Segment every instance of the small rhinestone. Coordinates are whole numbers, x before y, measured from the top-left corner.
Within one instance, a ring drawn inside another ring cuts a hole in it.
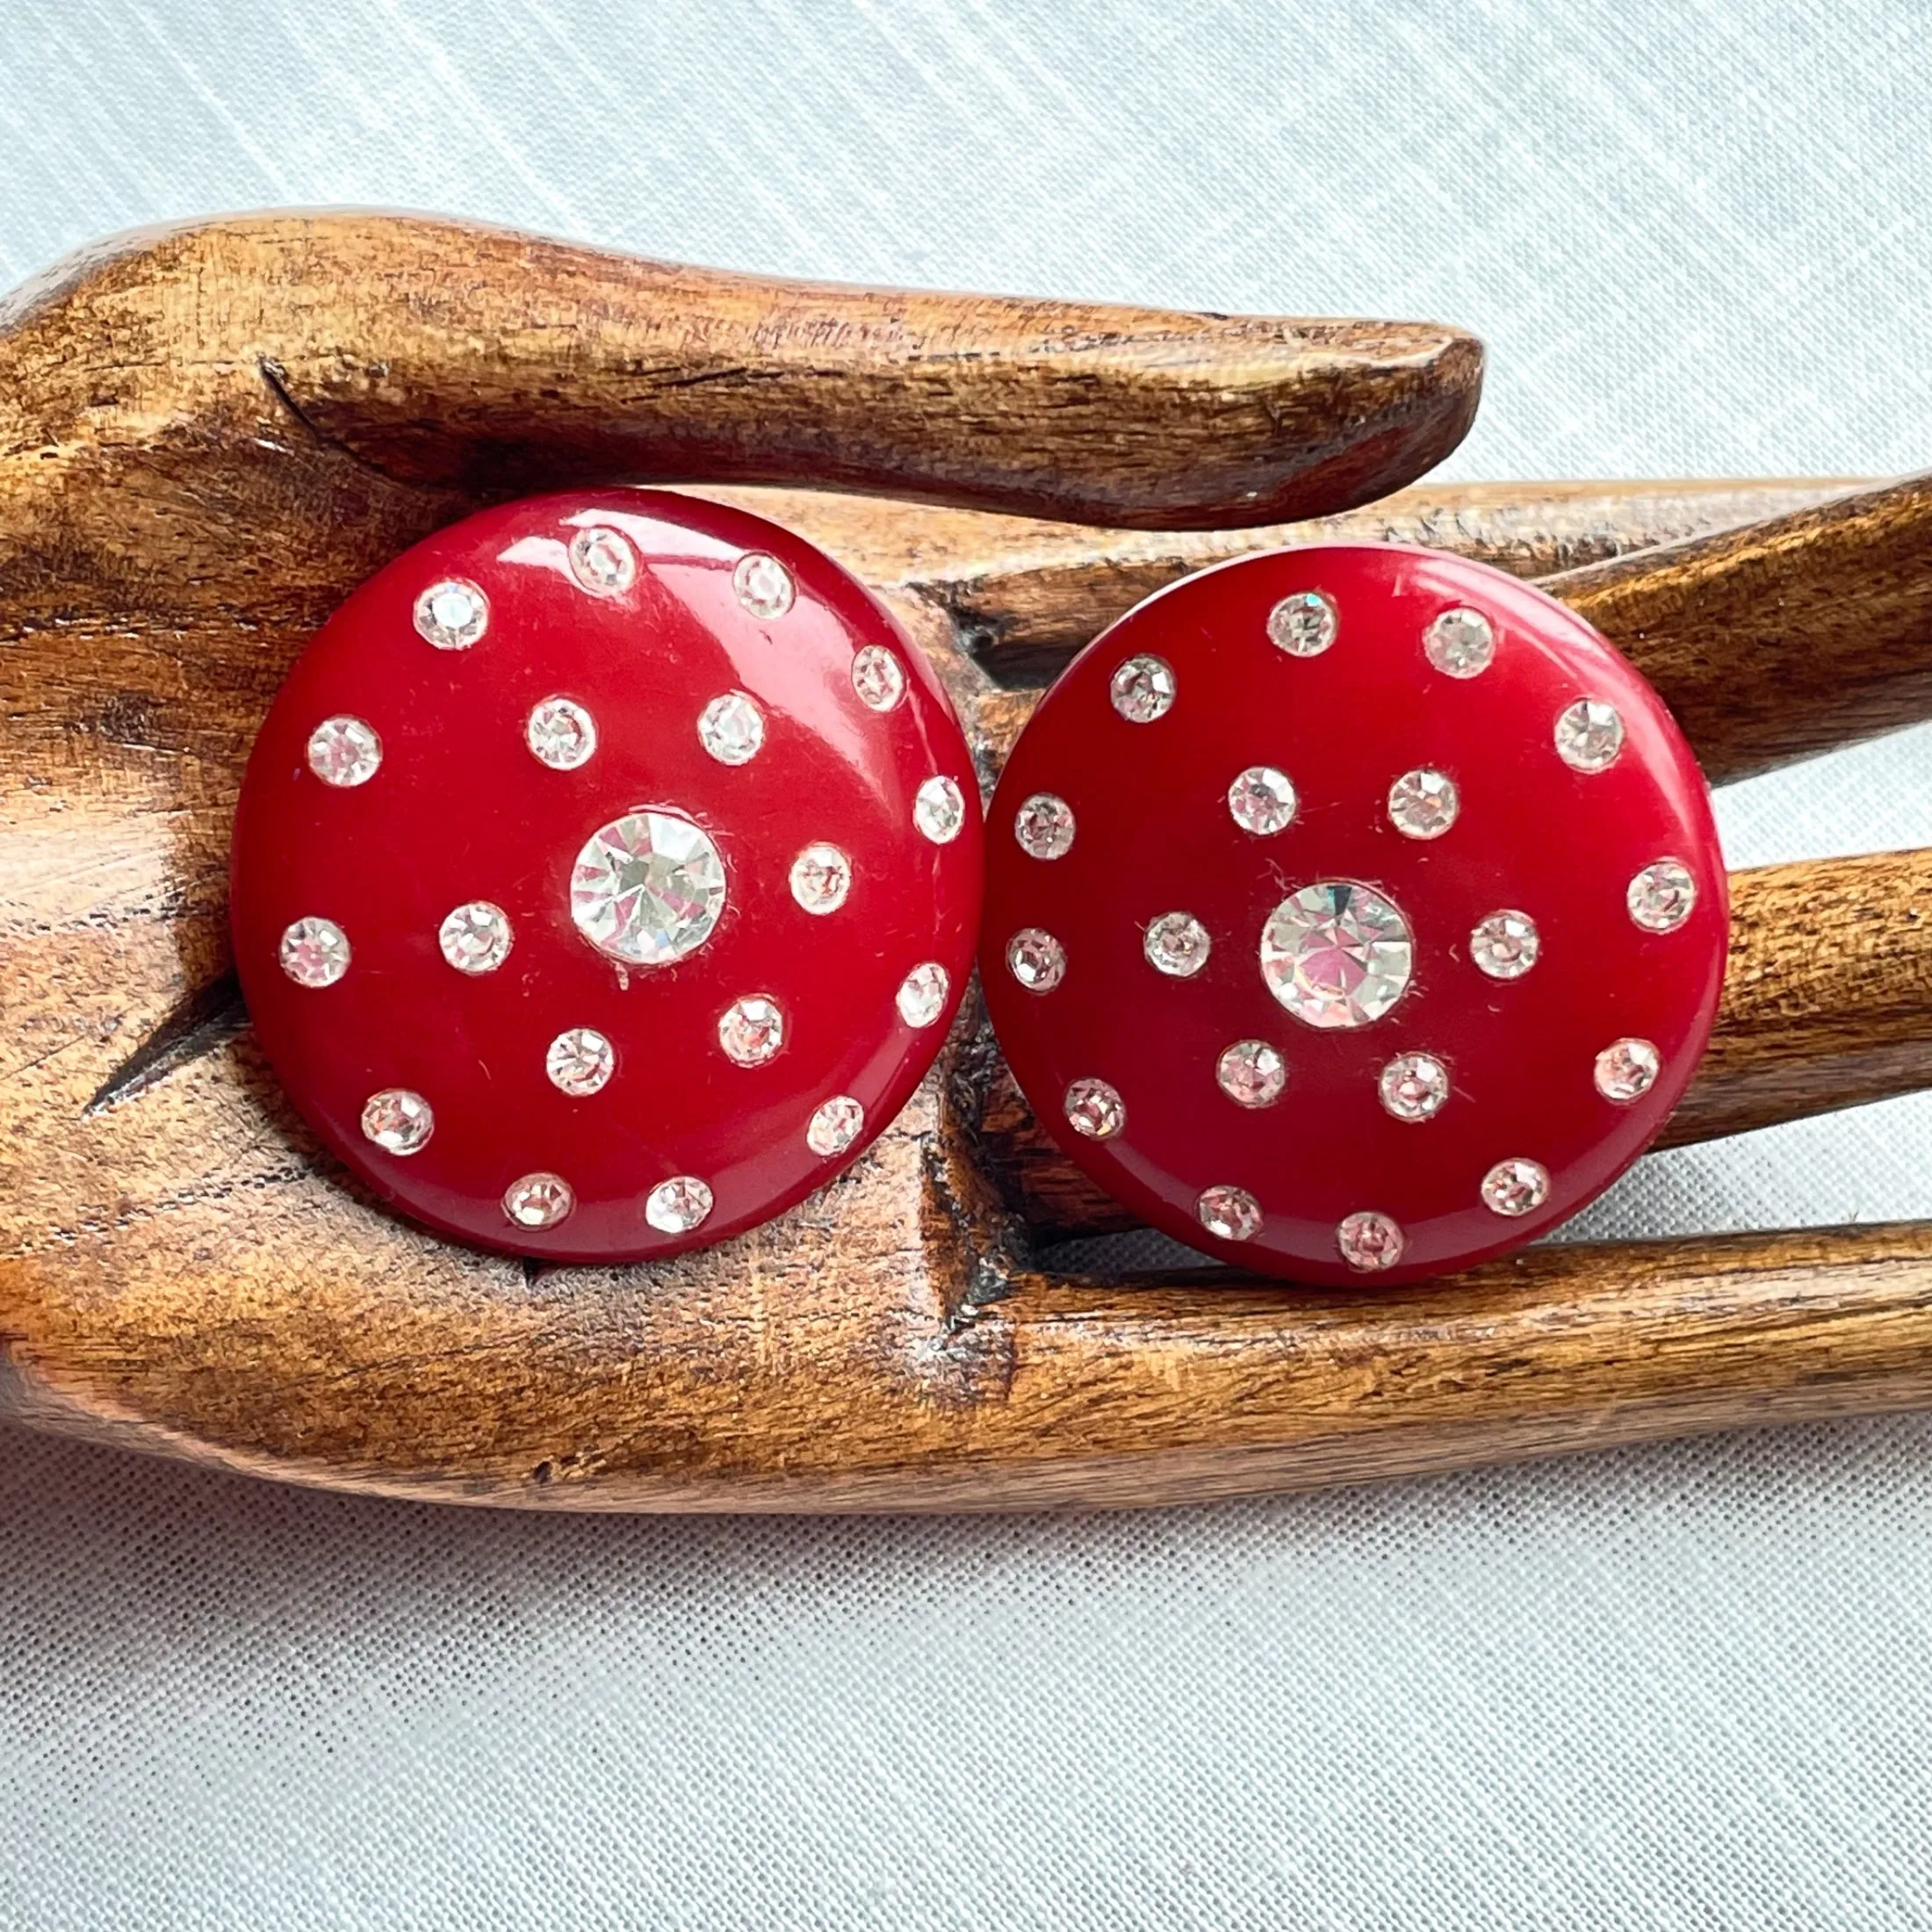
[[[868,708],[881,713],[893,710],[902,702],[906,688],[905,673],[896,653],[882,645],[865,645],[854,655],[850,674],[855,694]]]
[[[419,595],[414,608],[414,622],[418,633],[439,650],[462,650],[472,645],[483,636],[488,623],[488,604],[484,594],[478,587],[463,580],[448,580],[434,583]]]
[[[1285,1090],[1287,1069],[1282,1055],[1270,1043],[1257,1040],[1244,1040],[1224,1049],[1216,1063],[1216,1081],[1222,1092],[1242,1107],[1258,1109],[1272,1104]]]
[[[1557,718],[1554,729],[1555,747],[1565,763],[1581,774],[1595,774],[1605,770],[1617,760],[1625,741],[1625,726],[1617,708],[1603,700],[1585,698],[1567,708]]]
[[[567,697],[552,696],[533,707],[526,724],[525,740],[531,753],[546,767],[559,770],[576,769],[585,764],[596,751],[597,733],[594,718],[587,709]]]
[[[1006,956],[1010,973],[1023,988],[1041,995],[1051,991],[1062,983],[1066,970],[1066,955],[1061,942],[1047,931],[1028,927],[1017,932],[1008,942]]]
[[[790,572],[775,558],[763,552],[748,552],[739,559],[733,571],[732,586],[741,605],[754,616],[768,620],[782,616],[792,608],[797,590]]]
[[[334,921],[310,916],[295,921],[285,929],[279,942],[279,962],[284,973],[297,984],[314,989],[332,986],[342,977],[350,962],[350,948],[345,934]]]
[[[1229,812],[1236,826],[1256,836],[1269,836],[1283,831],[1294,821],[1299,805],[1294,787],[1286,774],[1272,767],[1257,766],[1244,770],[1231,783],[1227,796]]]
[[[948,844],[958,836],[965,823],[965,804],[959,787],[949,776],[935,775],[924,781],[916,794],[912,815],[915,827],[934,844]]]
[[[1494,634],[1489,620],[1480,612],[1465,607],[1442,611],[1430,624],[1424,635],[1424,652],[1431,665],[1445,674],[1459,679],[1472,679],[1488,669],[1494,659],[1496,647]]]
[[[1021,849],[1035,859],[1049,861],[1062,857],[1073,847],[1076,827],[1073,812],[1064,800],[1051,793],[1036,793],[1025,799],[1015,818],[1015,837]]]
[[[367,1140],[387,1151],[401,1156],[411,1156],[426,1145],[434,1132],[435,1120],[429,1103],[421,1095],[406,1088],[384,1089],[371,1096],[361,1113],[361,1129]]]
[[[445,917],[438,931],[438,942],[445,961],[460,971],[473,977],[498,970],[508,955],[513,941],[512,929],[506,913],[490,902],[477,901],[460,905]]]
[[[655,1229],[668,1234],[680,1234],[696,1229],[710,1215],[713,1206],[712,1190],[703,1179],[689,1176],[678,1176],[657,1185],[645,1199],[645,1221]]]
[[[726,1056],[740,1066],[757,1066],[770,1061],[783,1045],[785,1025],[783,1012],[772,995],[760,993],[738,998],[721,1014],[717,1025],[718,1042]]]
[[[838,1156],[849,1150],[863,1130],[865,1116],[861,1104],[850,1095],[837,1095],[815,1109],[806,1129],[806,1142],[811,1151],[822,1157]]]
[[[1200,922],[1186,912],[1176,912],[1160,916],[1148,926],[1143,947],[1148,961],[1165,976],[1186,978],[1197,975],[1206,964],[1211,948],[1210,935]]]
[[[1338,631],[1338,616],[1332,600],[1319,591],[1308,591],[1287,596],[1274,605],[1266,622],[1269,639],[1289,655],[1306,658],[1321,654],[1332,645]]]
[[[1161,718],[1173,704],[1176,690],[1175,676],[1168,664],[1155,656],[1141,655],[1128,660],[1114,672],[1109,687],[1113,708],[1123,719],[1135,724],[1148,724]]]
[[[1517,1158],[1502,1161],[1490,1169],[1482,1180],[1481,1192],[1484,1204],[1498,1215],[1513,1219],[1531,1213],[1544,1204],[1550,1190],[1548,1171],[1536,1161]]]
[[[1450,1081],[1445,1064],[1434,1056],[1420,1052],[1403,1054],[1388,1062],[1381,1073],[1378,1089],[1381,1105],[1395,1119],[1409,1122],[1425,1121],[1435,1117],[1450,1097]]]
[[[622,533],[605,526],[591,526],[578,530],[570,542],[568,554],[572,571],[581,588],[595,595],[617,596],[631,588],[637,576],[637,556]]]
[[[1654,1043],[1642,1038],[1628,1037],[1615,1042],[1596,1056],[1594,1076],[1597,1089],[1604,1099],[1618,1103],[1633,1102],[1648,1092],[1661,1071],[1661,1055]]]
[[[1066,1088],[1063,1103],[1065,1114],[1070,1124],[1083,1136],[1103,1141],[1116,1136],[1125,1125],[1125,1107],[1120,1093],[1109,1082],[1095,1078],[1083,1078],[1073,1080]]]
[[[382,760],[379,737],[364,720],[350,716],[338,716],[325,720],[312,732],[307,744],[307,761],[316,775],[333,787],[351,788],[364,784],[374,775]]]
[[[805,847],[795,859],[789,871],[790,890],[795,900],[807,913],[827,914],[839,909],[846,901],[852,881],[851,866],[843,853],[831,844],[818,843]]]
[[[554,1227],[569,1215],[575,1205],[574,1193],[567,1182],[555,1173],[537,1172],[526,1175],[511,1185],[502,1196],[502,1207],[507,1218],[515,1225],[529,1229],[544,1229]]]
[[[1401,1227],[1391,1218],[1375,1211],[1359,1211],[1347,1215],[1337,1225],[1337,1244],[1343,1258],[1351,1267],[1364,1272],[1380,1272],[1398,1265],[1406,1249],[1406,1238]]]
[[[1505,909],[1489,915],[1471,932],[1471,955],[1477,967],[1491,978],[1510,981],[1520,977],[1535,965],[1539,951],[1539,934],[1532,920],[1522,912]]]
[[[1661,933],[1675,930],[1688,919],[1697,901],[1695,881],[1687,868],[1675,859],[1662,859],[1646,868],[1632,879],[1626,899],[1632,921],[1645,930]]]
[[[903,1021],[911,1027],[922,1028],[936,1022],[943,1013],[949,993],[950,981],[947,969],[936,962],[927,962],[915,967],[902,982],[896,995],[896,1006]]]
[[[571,1097],[587,1097],[599,1092],[608,1082],[615,1069],[615,1052],[609,1039],[593,1028],[572,1028],[559,1034],[548,1047],[544,1069],[552,1085]]]
[[[1460,810],[1460,796],[1454,781],[1443,773],[1427,768],[1407,771],[1392,784],[1388,797],[1388,815],[1397,832],[1418,841],[1439,838],[1453,825]]]
[[[745,765],[757,754],[764,743],[765,724],[761,710],[747,695],[733,691],[711,699],[700,716],[697,730],[703,749],[718,762],[732,767]]]
[[[1201,1223],[1209,1233],[1227,1241],[1250,1241],[1261,1231],[1264,1214],[1255,1196],[1236,1186],[1215,1185],[1202,1191],[1196,1200],[1196,1213]]]

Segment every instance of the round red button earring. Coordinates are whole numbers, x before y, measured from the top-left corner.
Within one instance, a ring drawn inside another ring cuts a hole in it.
[[[1533,1240],[1597,1195],[1647,1147],[1683,1092],[1711,1034],[1728,936],[1726,876],[1702,774],[1662,701],[1628,662],[1578,616],[1527,584],[1467,560],[1393,546],[1284,550],[1209,569],[1148,600],[1097,639],[1049,693],[1018,742],[994,798],[981,967],[991,1018],[1013,1073],[1048,1130],[1092,1179],[1150,1223],[1237,1265],[1314,1282],[1397,1281],[1455,1269]]]
[[[935,674],[876,602],[827,556],[755,515],[674,494],[625,489],[537,498],[473,515],[403,554],[354,594],[304,652],[272,707],[250,759],[235,828],[231,898],[238,969],[260,1042],[304,1117],[378,1195],[439,1229],[496,1248],[572,1261],[662,1256],[743,1230],[788,1207],[847,1166],[907,1100],[948,1028],[971,964],[983,871],[978,803],[969,749]]]

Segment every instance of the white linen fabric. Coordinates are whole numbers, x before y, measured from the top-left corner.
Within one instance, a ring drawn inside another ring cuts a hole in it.
[[[1135,1516],[825,1521],[541,1520],[306,1494],[0,1430],[0,1928],[1073,1928],[1910,1927],[1932,1922],[1932,1421],[1901,1418],[1726,1438],[1323,1496]],[[1494,357],[1483,418],[1446,473],[1470,476],[1885,473],[1932,465],[1932,213],[1923,8],[1879,0],[1588,0],[1259,6],[1251,0],[756,0],[660,6],[474,0],[0,0],[0,280],[10,284],[88,238],[153,220],[249,205],[363,202],[465,213],[674,257],[818,276],[1298,313],[1447,316],[1480,331]],[[1591,1232],[1796,1225],[1932,1211],[1932,1102],[1909,1100],[1647,1161],[1588,1217]],[[1734,863],[1932,841],[1932,735],[1919,731],[1727,792],[1720,811]]]

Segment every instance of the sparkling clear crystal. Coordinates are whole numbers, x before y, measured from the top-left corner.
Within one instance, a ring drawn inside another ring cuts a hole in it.
[[[901,703],[906,688],[905,672],[897,654],[884,646],[866,645],[854,655],[851,670],[852,686],[862,703],[876,712],[890,711]]]
[[[1325,652],[1335,641],[1338,629],[1338,616],[1332,600],[1320,591],[1307,591],[1291,595],[1274,604],[1267,621],[1268,637],[1279,648],[1295,657],[1312,657]]]
[[[959,786],[949,777],[936,775],[923,782],[916,793],[912,817],[916,828],[933,843],[943,845],[952,842],[964,827],[966,813],[964,800]]]
[[[1627,1037],[1617,1041],[1596,1056],[1594,1076],[1597,1091],[1606,1099],[1618,1103],[1632,1102],[1648,1092],[1661,1071],[1661,1056],[1654,1044],[1640,1037]]]
[[[747,764],[758,753],[764,743],[765,729],[764,717],[754,701],[744,693],[732,691],[713,698],[700,715],[697,732],[704,750],[718,762],[733,767]]]
[[[775,619],[786,614],[795,602],[796,588],[789,571],[776,559],[763,552],[748,552],[740,558],[733,570],[733,588],[740,603],[748,612],[762,619]]]
[[[811,1151],[823,1157],[838,1156],[849,1149],[863,1130],[865,1116],[861,1103],[849,1095],[840,1095],[825,1101],[814,1111],[807,1126],[806,1141]]]
[[[646,811],[629,813],[603,825],[588,840],[576,857],[571,877],[571,914],[578,928],[601,952],[629,964],[660,965],[690,955],[709,938],[725,906],[726,883],[723,861],[710,837],[688,818],[667,811]]]
[[[573,1097],[587,1097],[599,1092],[610,1078],[615,1068],[615,1052],[609,1039],[595,1029],[582,1027],[566,1030],[554,1038],[546,1052],[545,1069],[548,1078],[559,1091]]]
[[[1196,1200],[1197,1216],[1208,1233],[1229,1241],[1245,1241],[1254,1238],[1261,1230],[1264,1215],[1258,1200],[1246,1190],[1230,1185],[1215,1185],[1202,1191]]]
[[[571,568],[580,587],[596,595],[619,595],[628,590],[635,581],[638,566],[636,555],[628,541],[619,531],[604,526],[591,526],[578,530],[568,545]]]
[[[906,975],[896,994],[896,1005],[902,1019],[908,1027],[921,1028],[935,1023],[943,1013],[950,991],[950,977],[944,966],[930,962],[919,964]]]
[[[1676,859],[1663,859],[1646,868],[1633,878],[1626,896],[1629,914],[1635,924],[1647,930],[1662,933],[1676,929],[1688,919],[1696,903],[1696,883],[1689,869]]]
[[[738,998],[721,1015],[717,1025],[720,1046],[728,1057],[739,1065],[748,1067],[764,1064],[775,1056],[783,1044],[785,1027],[783,1011],[772,995],[761,993]]]
[[[1513,1218],[1532,1213],[1546,1200],[1550,1179],[1545,1167],[1532,1159],[1516,1158],[1498,1163],[1485,1174],[1481,1189],[1483,1203],[1497,1215]]]
[[[1062,857],[1072,847],[1076,829],[1074,816],[1067,802],[1052,793],[1036,793],[1027,797],[1020,807],[1015,818],[1015,837],[1021,849],[1035,859],[1049,861]]]
[[[1440,837],[1453,825],[1460,810],[1460,796],[1454,782],[1442,772],[1420,768],[1405,773],[1392,783],[1388,798],[1388,815],[1396,830],[1409,838],[1425,841]]]
[[[1064,950],[1059,940],[1042,929],[1028,927],[1015,933],[1008,942],[1006,956],[1010,973],[1021,986],[1034,993],[1048,993],[1058,986],[1064,977],[1067,962]]]
[[[1464,607],[1443,611],[1431,622],[1424,634],[1424,652],[1430,663],[1439,671],[1454,678],[1467,679],[1481,674],[1493,661],[1496,649],[1494,633],[1489,620],[1481,612]]]
[[[690,1231],[701,1224],[713,1210],[712,1189],[702,1179],[692,1176],[677,1176],[659,1184],[646,1197],[645,1212],[647,1223],[658,1231],[674,1235]]]
[[[370,1096],[361,1114],[361,1129],[365,1137],[375,1145],[400,1156],[412,1155],[427,1144],[435,1129],[433,1108],[422,1095],[406,1088],[384,1089]]]
[[[1193,977],[1206,965],[1211,948],[1211,937],[1201,922],[1183,911],[1163,914],[1150,923],[1144,934],[1143,949],[1149,962],[1163,974],[1176,977]]]
[[[1272,1104],[1283,1092],[1287,1078],[1285,1058],[1270,1042],[1256,1040],[1244,1040],[1229,1046],[1220,1054],[1216,1064],[1216,1080],[1222,1092],[1242,1107],[1258,1109]]]
[[[1070,1082],[1063,1099],[1067,1121],[1083,1136],[1100,1140],[1111,1139],[1121,1132],[1125,1123],[1125,1107],[1119,1092],[1107,1081],[1095,1078],[1081,1078]]]
[[[1539,951],[1539,935],[1534,922],[1522,912],[1506,908],[1489,914],[1473,930],[1470,938],[1471,956],[1480,970],[1498,981],[1519,978],[1535,965]]]
[[[500,968],[512,949],[513,935],[509,920],[501,909],[489,902],[479,900],[458,906],[446,916],[438,931],[438,944],[447,962],[460,971],[472,976],[489,973]]]
[[[1347,1215],[1337,1226],[1337,1244],[1343,1258],[1352,1267],[1364,1272],[1377,1272],[1395,1266],[1402,1260],[1407,1240],[1400,1226],[1388,1215],[1373,1211],[1359,1211]]]
[[[554,1173],[537,1172],[523,1176],[507,1189],[502,1198],[502,1208],[508,1221],[526,1229],[544,1229],[558,1225],[573,1211],[576,1199],[568,1183]]]
[[[1109,686],[1112,706],[1123,719],[1135,724],[1148,724],[1164,717],[1174,701],[1177,685],[1171,667],[1159,658],[1143,654],[1128,659],[1114,672]]]
[[[1618,758],[1625,739],[1624,724],[1617,708],[1604,701],[1587,697],[1568,707],[1557,718],[1554,729],[1555,747],[1566,764],[1580,773],[1595,774],[1608,768]]]
[[[1227,796],[1229,812],[1237,827],[1257,836],[1271,836],[1287,828],[1295,818],[1298,804],[1295,789],[1286,774],[1272,767],[1255,766],[1244,770],[1231,783]]]
[[[585,707],[566,697],[553,696],[533,707],[526,724],[526,743],[532,753],[544,766],[559,770],[577,769],[588,761],[596,750],[597,736],[594,717]]]
[[[843,853],[831,844],[818,843],[806,847],[794,861],[789,872],[789,887],[796,902],[808,913],[827,914],[842,906],[849,891],[852,877],[850,865]]]
[[[1395,904],[1366,885],[1344,881],[1323,881],[1301,888],[1279,904],[1264,926],[1260,945],[1261,973],[1272,994],[1295,1018],[1316,1028],[1347,1028],[1367,1025],[1391,1010],[1409,984],[1414,949],[1411,930]]]
[[[350,944],[341,927],[328,919],[309,916],[294,921],[283,932],[278,954],[282,970],[292,981],[308,989],[325,988],[340,981],[351,962]]]
[[[347,715],[327,718],[311,733],[307,746],[307,761],[316,775],[333,787],[351,788],[365,783],[378,769],[382,755],[379,737],[364,720]]]
[[[451,579],[431,584],[420,594],[414,607],[414,622],[418,633],[440,650],[458,650],[471,647],[483,636],[488,623],[488,602],[480,588],[466,580]]]
[[[1447,1101],[1451,1089],[1447,1070],[1440,1060],[1426,1053],[1412,1052],[1395,1056],[1383,1069],[1379,1078],[1379,1094],[1383,1107],[1396,1120],[1417,1123],[1432,1119]]]

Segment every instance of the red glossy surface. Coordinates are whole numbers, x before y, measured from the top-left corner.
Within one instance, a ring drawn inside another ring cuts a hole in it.
[[[1149,1222],[1232,1264],[1316,1282],[1397,1281],[1452,1269],[1534,1239],[1597,1195],[1646,1147],[1691,1078],[1716,1013],[1727,938],[1726,881],[1705,784],[1682,736],[1648,685],[1588,624],[1532,588],[1488,568],[1431,552],[1361,545],[1287,551],[1240,560],[1189,579],[1141,605],[1094,642],[1044,700],[1013,754],[993,801],[981,969],[1005,1053],[1041,1120],[1089,1175]],[[1319,880],[1366,883],[1394,899],[1414,933],[1413,977],[1388,1013],[1351,1029],[1311,1027],[1276,998],[1259,966],[1263,925],[1287,894]],[[1419,767],[1446,772],[1460,788],[1460,814],[1440,837],[1417,841],[1394,829],[1386,799],[1393,780]],[[1608,768],[1582,774],[1557,754],[1556,717],[1584,696],[1615,704],[1627,735]],[[1633,875],[1666,855],[1683,861],[1698,887],[1694,910],[1674,931],[1640,930],[1625,898]],[[1479,920],[1502,908],[1528,912],[1541,934],[1537,962],[1519,978],[1493,979],[1475,967],[1469,937]],[[1395,1119],[1378,1097],[1381,1070],[1409,1051],[1435,1055],[1449,1070],[1449,1099],[1425,1121]],[[1487,615],[1496,643],[1489,668],[1467,679],[1444,674],[1424,654],[1425,628],[1459,605]],[[1299,797],[1287,829],[1258,838],[1234,823],[1225,796],[1236,775],[1260,764],[1287,772]],[[1216,1083],[1217,1056],[1242,1039],[1270,1042],[1287,1062],[1286,1088],[1272,1106],[1240,1107]],[[1316,656],[1292,656],[1269,640],[1276,601],[1308,589],[1326,593],[1339,616],[1334,643]],[[1125,660],[1144,652],[1172,667],[1172,706],[1152,723],[1128,723],[1110,703],[1109,681]],[[1206,926],[1212,949],[1195,977],[1166,977],[1143,954],[1149,923],[1178,909]],[[1662,1064],[1647,1093],[1618,1103],[1597,1090],[1596,1056],[1625,1036],[1653,1042]],[[1398,1265],[1370,1274],[1344,1263],[1336,1229],[1363,1210],[1393,1217],[1407,1239]],[[1076,835],[1063,857],[1031,857],[1015,839],[1015,813],[1035,793],[1057,794],[1073,811]],[[1499,1216],[1481,1197],[1490,1168],[1522,1157],[1548,1169],[1548,1198],[1521,1219]],[[1027,926],[1047,930],[1064,946],[1065,977],[1050,992],[1024,990],[1006,962],[1009,939]],[[1068,1084],[1094,1077],[1118,1090],[1126,1123],[1111,1140],[1075,1134],[1064,1112]],[[1203,1229],[1196,1197],[1216,1185],[1248,1190],[1264,1213],[1253,1239],[1219,1239]]]
[[[234,929],[240,972],[260,1041],[301,1113],[379,1197],[440,1229],[487,1245],[551,1258],[609,1259],[668,1254],[747,1229],[800,1199],[850,1164],[907,1099],[948,1031],[971,964],[983,864],[977,796],[967,746],[934,673],[868,592],[824,554],[755,516],[667,494],[617,489],[534,499],[478,515],[417,545],[361,588],[315,637],[276,701],[249,765],[233,847]],[[581,847],[605,822],[647,805],[685,814],[712,837],[724,866],[725,905],[708,939],[665,964],[624,963],[596,948],[571,916],[573,868]],[[488,627],[469,648],[434,648],[412,620],[418,595],[441,579],[467,580],[488,596]],[[473,976],[446,962],[437,935],[446,913],[473,899],[502,908],[515,936],[501,966]],[[314,726],[340,714],[364,719],[381,739],[379,768],[353,788],[324,783],[307,761]],[[525,744],[531,708],[559,694],[588,708],[597,725],[597,750],[576,769],[552,769]],[[311,915],[335,921],[351,947],[348,970],[329,986],[296,984],[278,962],[284,929]],[[371,1143],[359,1123],[369,1096],[389,1087],[417,1092],[433,1107],[435,1130],[420,1150],[402,1156]],[[783,1046],[763,1065],[737,1064],[720,1046],[718,1018],[733,999],[762,993],[784,1009]],[[710,699],[747,693],[764,715],[764,743],[746,763],[723,764],[701,745],[697,721]],[[567,544],[591,525],[619,531],[637,553],[636,581],[618,595],[592,595],[572,573]],[[616,1067],[600,1092],[573,1097],[546,1074],[549,1043],[569,1028],[595,1028],[612,1042]],[[849,896],[834,912],[804,912],[788,884],[794,855],[818,840],[839,846],[852,861]],[[754,616],[734,590],[733,568],[748,551],[778,558],[797,581],[796,601],[781,616]],[[576,1204],[553,1228],[513,1226],[501,1202],[519,1177],[547,1171],[568,1180]],[[660,1233],[643,1215],[649,1190],[675,1176],[697,1176],[713,1191],[710,1214],[688,1232]],[[853,660],[864,645],[884,646],[904,668],[906,689],[894,709],[871,710],[854,691]],[[955,782],[966,805],[957,836],[939,844],[914,826],[914,795],[935,774]],[[840,1094],[863,1104],[864,1132],[840,1155],[813,1152],[805,1137],[815,1108]],[[930,961],[949,976],[941,1010],[914,1027],[895,1004],[906,974]]]

